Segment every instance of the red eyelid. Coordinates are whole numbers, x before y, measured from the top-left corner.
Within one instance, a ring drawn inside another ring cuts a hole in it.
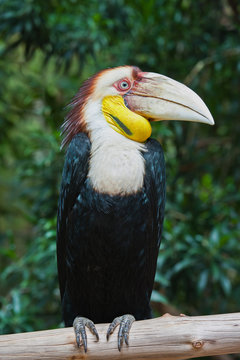
[[[129,90],[132,86],[132,85],[131,81],[127,78],[124,78],[114,83],[114,87],[119,91],[125,92]],[[129,86],[127,87],[129,88],[122,89],[124,88],[120,88],[122,87],[120,86],[122,82],[127,82]]]

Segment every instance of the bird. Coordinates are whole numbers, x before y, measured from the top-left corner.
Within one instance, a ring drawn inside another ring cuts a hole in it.
[[[136,66],[127,65],[101,70],[84,82],[70,104],[70,109],[62,126],[62,148],[66,148],[66,152],[59,197],[57,223],[57,260],[63,319],[66,326],[74,326],[77,345],[87,352],[87,342],[86,327],[99,339],[95,323],[110,323],[107,332],[107,340],[119,325],[117,345],[119,352],[124,344],[129,345],[129,335],[133,321],[148,319],[152,317],[150,303],[163,227],[166,188],[164,152],[159,142],[151,137],[152,125],[155,121],[174,120],[192,121],[213,125],[214,121],[210,111],[200,97],[192,90],[183,84],[168,77],[157,73],[143,71]]]

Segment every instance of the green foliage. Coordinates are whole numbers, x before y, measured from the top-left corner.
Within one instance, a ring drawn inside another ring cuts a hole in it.
[[[59,300],[57,283],[56,264],[56,259],[55,255],[56,249],[55,243],[56,233],[56,218],[52,220],[41,219],[38,225],[41,229],[38,236],[35,236],[33,243],[29,245],[26,253],[23,257],[18,258],[15,244],[12,242],[10,249],[1,252],[2,257],[13,261],[1,272],[1,281],[6,284],[7,296],[0,296],[1,306],[0,315],[1,333],[9,333],[16,332],[33,331],[39,328],[50,328],[56,325],[56,320],[60,324]]]
[[[0,96],[0,152],[1,156],[0,193],[0,333],[36,330],[59,326],[61,320],[55,252],[55,233],[57,202],[63,157],[59,150],[60,142],[59,129],[65,114],[64,108],[85,78],[103,68],[124,64],[134,64],[146,70],[162,73],[184,82],[202,96],[213,113],[216,123],[212,128],[199,124],[171,122],[155,125],[152,134],[162,142],[165,151],[167,167],[167,203],[162,246],[159,257],[153,301],[174,304],[180,311],[190,314],[201,314],[237,311],[240,294],[240,247],[239,242],[240,222],[239,218],[240,200],[240,150],[239,145],[240,129],[239,112],[240,60],[240,6],[236,0],[214,2],[203,0],[196,1],[186,0],[140,0],[86,1],[66,0],[60,1],[22,0],[0,0],[0,75],[1,79]]]

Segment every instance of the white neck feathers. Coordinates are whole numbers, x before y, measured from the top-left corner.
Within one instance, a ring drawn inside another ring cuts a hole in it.
[[[89,171],[88,176],[94,189],[101,193],[106,193],[112,195],[126,195],[134,193],[141,189],[143,185],[145,170],[145,166],[144,159],[141,152],[146,150],[145,145],[126,138],[112,129],[108,124],[101,110],[101,101],[93,101],[89,100],[84,109],[84,114],[92,145]]]

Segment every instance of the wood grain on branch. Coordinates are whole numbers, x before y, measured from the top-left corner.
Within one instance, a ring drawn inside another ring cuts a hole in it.
[[[108,343],[106,340],[106,333],[108,324],[100,324],[96,325],[98,331],[100,336],[100,341],[96,342],[94,336],[88,331],[88,351],[86,355],[82,348],[77,348],[73,329],[69,328],[8,335],[4,335],[0,336],[0,360],[25,359],[46,359],[52,360],[55,359],[87,359],[91,360],[96,359],[156,359],[170,360],[234,353],[240,353],[240,313],[227,314],[191,317],[185,316],[173,316],[166,314],[162,317],[149,320],[134,322],[130,333],[129,344],[128,348],[125,344],[120,354],[117,348],[117,331],[113,334]]]

